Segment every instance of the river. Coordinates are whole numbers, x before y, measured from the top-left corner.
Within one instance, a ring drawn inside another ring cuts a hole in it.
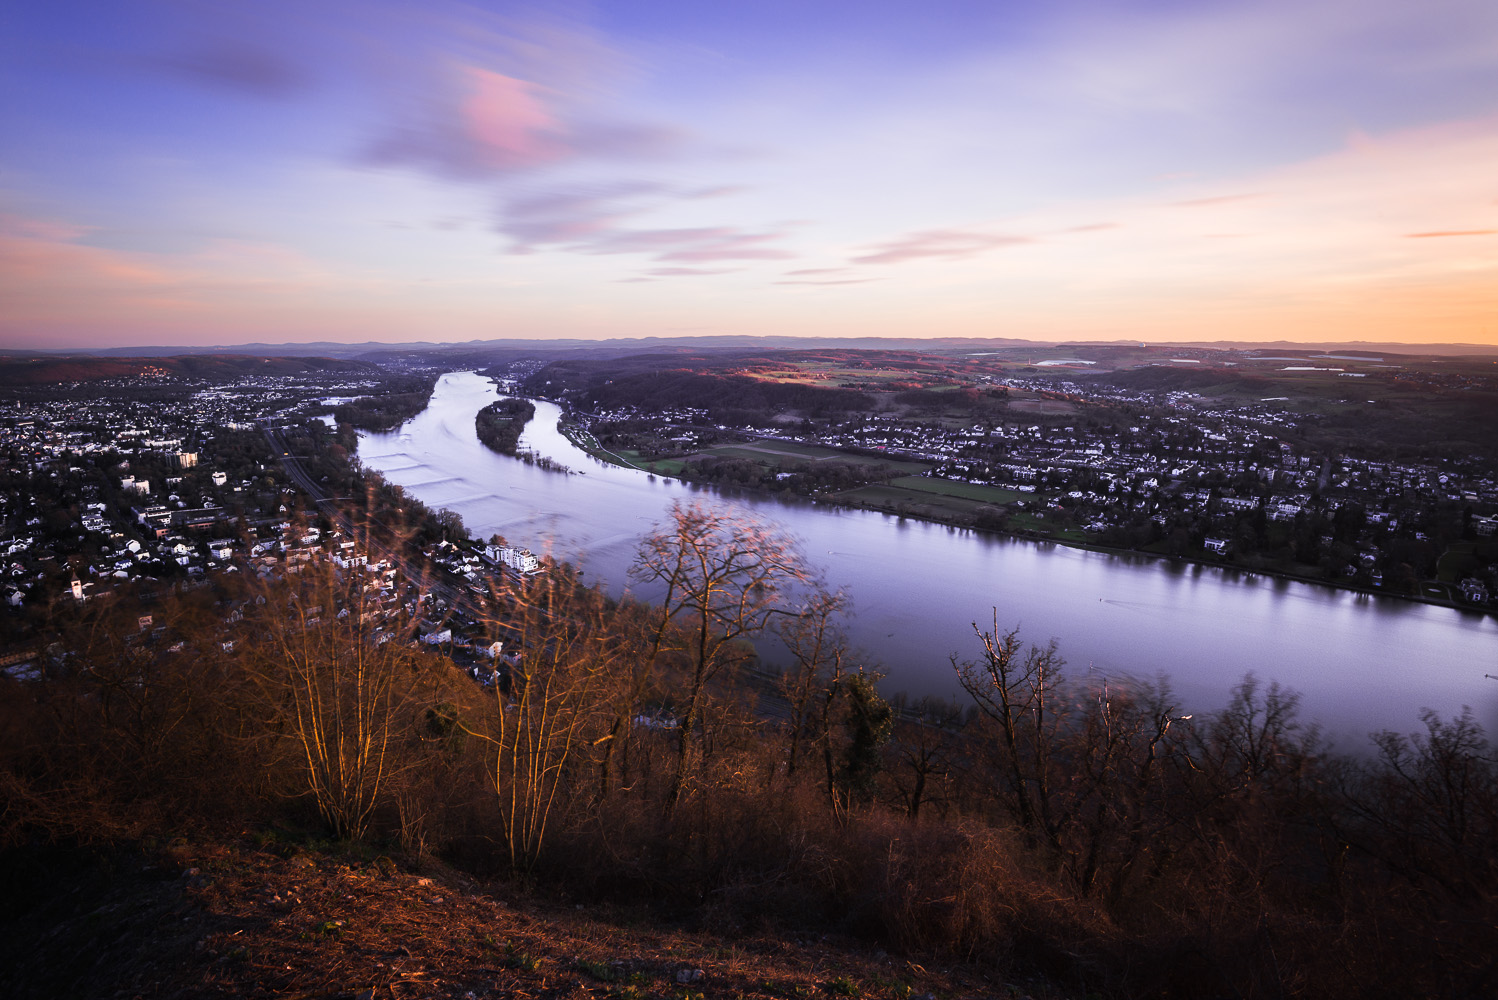
[[[1018,627],[1029,642],[1057,640],[1069,674],[1145,678],[1167,675],[1186,713],[1223,706],[1232,688],[1249,672],[1302,693],[1303,716],[1350,745],[1374,730],[1418,730],[1420,709],[1430,707],[1449,717],[1469,705],[1489,733],[1498,732],[1498,683],[1483,676],[1498,673],[1498,622],[1491,616],[1167,560],[1098,553],[792,499],[723,493],[604,464],[574,446],[557,430],[558,407],[542,400],[519,443],[582,474],[551,472],[487,450],[475,437],[474,414],[498,396],[494,383],[473,373],[449,373],[440,379],[428,409],[392,433],[360,435],[359,458],[430,506],[455,510],[476,539],[500,533],[509,541],[571,560],[616,595],[624,588],[637,541],[680,499],[730,506],[775,522],[796,538],[832,589],[843,588],[854,601],[849,635],[887,673],[884,690],[947,696],[958,692],[949,656],[976,656],[972,622],[991,628],[996,606],[1000,629]]]

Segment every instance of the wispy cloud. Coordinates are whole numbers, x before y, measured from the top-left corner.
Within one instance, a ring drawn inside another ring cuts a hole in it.
[[[860,284],[875,280],[871,278],[850,278],[845,279],[813,280],[809,279],[791,280],[779,280],[771,283],[777,285],[824,286]]]
[[[684,267],[664,267],[651,269],[647,274],[656,277],[693,276],[706,276],[733,273],[733,269],[708,269]]]
[[[262,98],[283,99],[298,96],[311,88],[312,76],[302,64],[270,46],[247,40],[222,38],[187,47],[152,60],[156,66],[186,79],[216,88]]]
[[[1253,200],[1264,196],[1258,193],[1241,194],[1225,195],[1188,199],[1171,203],[1172,207],[1187,208],[1205,208]]]
[[[598,237],[617,233],[623,220],[645,212],[669,195],[668,189],[654,182],[626,181],[539,192],[512,198],[501,210],[495,226],[497,231],[515,240],[515,252],[525,252],[549,245],[578,245]]]
[[[853,257],[852,262],[859,264],[889,264],[929,258],[952,260],[968,258],[994,249],[1035,243],[1031,237],[955,230],[926,230],[912,233],[872,247],[870,252]]]
[[[725,260],[762,260],[785,259],[795,256],[791,251],[766,245],[785,236],[784,232],[749,232],[733,227],[698,227],[696,228],[622,230],[600,236],[574,248],[582,252],[598,254],[629,253],[653,254],[655,260],[663,262],[705,262]]]
[[[1498,230],[1492,229],[1484,230],[1454,230],[1421,232],[1406,234],[1407,238],[1423,239],[1428,238],[1462,237],[1498,235]]]
[[[501,209],[495,230],[515,240],[513,251],[523,253],[552,248],[587,254],[645,254],[658,262],[684,264],[734,260],[769,260],[793,258],[794,253],[773,244],[789,235],[787,226],[757,231],[735,226],[652,228],[626,225],[627,220],[683,202],[696,201],[723,193],[674,188],[653,182],[632,181],[539,192],[512,199]]]

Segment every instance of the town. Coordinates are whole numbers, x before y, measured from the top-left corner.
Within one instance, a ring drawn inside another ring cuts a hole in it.
[[[683,366],[680,358],[591,362],[584,379],[567,363],[525,357],[489,369],[504,390],[567,403],[569,433],[603,459],[693,481],[807,496],[822,501],[1101,548],[1185,558],[1473,608],[1487,608],[1498,585],[1498,462],[1491,450],[1414,449],[1332,432],[1333,416],[1291,398],[1246,397],[1097,378],[1090,364],[1018,365],[1007,359],[838,354],[836,371],[786,351],[770,367],[802,366],[793,406],[740,405],[746,377],[759,389],[785,387],[731,358]],[[434,512],[358,468],[356,429],[388,430],[424,407],[442,360],[417,358],[393,367],[361,363],[264,374],[244,364],[206,374],[143,363],[130,375],[14,387],[0,401],[0,447],[6,456],[0,505],[0,591],[12,639],[32,628],[26,613],[63,599],[88,600],[125,588],[190,585],[216,573],[274,574],[323,557],[379,574],[383,586],[440,573],[454,595],[497,571],[522,576],[538,567],[535,557],[499,538],[475,542],[447,512]],[[337,511],[364,503],[372,483],[420,526],[400,553],[372,551]],[[1387,385],[1435,393],[1491,393],[1491,382],[1407,363],[1370,373]],[[630,387],[631,377],[685,367],[688,380],[663,398]],[[281,461],[294,453],[309,475],[300,485]],[[465,635],[458,617],[457,648],[493,640]],[[689,398],[707,382],[716,402]],[[1162,368],[1118,367],[1158,378]],[[1181,357],[1175,371],[1203,362]]]
[[[1378,400],[1333,400],[1307,406],[1307,398],[1348,374],[1362,378],[1361,392],[1422,390],[1432,397],[1492,398],[1493,376],[1426,371],[1414,360],[1396,366],[1368,357],[1361,372],[1327,366],[1323,361],[1238,352],[1233,362],[1195,351],[1220,365],[1271,367],[1283,382],[1262,381],[1272,397],[1178,388],[1179,383],[1218,382],[1198,357],[1124,368],[1121,380],[1076,377],[1094,362],[1031,365],[967,364],[947,356],[933,372],[929,357],[881,358],[882,371],[918,376],[882,387],[866,374],[850,378],[847,357],[833,359],[842,370],[829,378],[827,357],[789,358],[804,370],[773,375],[782,385],[798,374],[802,394],[835,384],[822,408],[773,409],[734,401],[741,389],[725,381],[708,405],[639,405],[620,400],[639,380],[635,372],[557,364],[495,374],[516,378],[519,391],[565,401],[595,444],[599,457],[694,481],[804,495],[822,501],[1102,548],[1188,558],[1356,588],[1470,606],[1486,606],[1498,583],[1498,459],[1490,439],[1471,448],[1403,446],[1380,438],[1368,411],[1383,409]],[[710,365],[677,376],[705,380],[741,377],[742,365]]]

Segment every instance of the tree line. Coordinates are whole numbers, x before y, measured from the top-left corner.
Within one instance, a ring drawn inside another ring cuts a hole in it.
[[[389,376],[381,394],[364,396],[336,406],[333,411],[337,423],[354,429],[378,432],[394,430],[426,408],[436,384],[436,375]]]

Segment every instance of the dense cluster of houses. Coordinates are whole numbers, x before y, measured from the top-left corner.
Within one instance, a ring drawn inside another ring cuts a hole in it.
[[[1044,416],[1044,407],[966,426],[900,413],[857,414],[842,420],[804,421],[793,431],[784,425],[729,427],[712,423],[704,410],[647,413],[630,406],[581,416],[596,428],[610,424],[650,422],[661,441],[675,441],[685,455],[705,436],[715,443],[726,435],[782,440],[930,463],[929,477],[1001,489],[1026,498],[1009,503],[1038,517],[1063,510],[1069,523],[1100,536],[1146,520],[1168,532],[1189,524],[1202,553],[1231,556],[1235,518],[1250,515],[1271,522],[1294,522],[1314,515],[1323,520],[1345,506],[1355,506],[1368,527],[1347,549],[1340,575],[1380,587],[1390,536],[1425,542],[1429,523],[1461,513],[1464,533],[1478,539],[1491,537],[1498,522],[1498,472],[1483,460],[1377,461],[1316,451],[1304,445],[1304,422],[1317,419],[1262,399],[1233,406],[1181,391],[1147,392],[1047,378],[985,376],[981,381],[995,388],[1032,390],[1062,401],[1124,403],[1107,411],[1125,419]],[[1485,603],[1498,569],[1490,566],[1454,585],[1463,600]]]
[[[302,376],[246,376],[230,384],[193,383],[173,378],[175,393],[141,395],[143,381],[158,389],[161,378],[109,380],[57,387],[44,398],[0,399],[0,453],[5,487],[0,492],[0,595],[12,608],[57,589],[37,586],[47,580],[83,595],[102,593],[119,583],[175,572],[195,575],[230,566],[243,552],[241,539],[273,532],[276,518],[285,516],[286,497],[262,475],[266,467],[229,454],[236,446],[233,437],[258,436],[259,420],[293,417],[332,392],[354,392],[373,384],[356,378],[329,383]]]

